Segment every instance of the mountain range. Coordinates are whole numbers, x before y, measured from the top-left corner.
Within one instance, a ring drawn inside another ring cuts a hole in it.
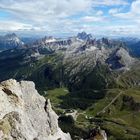
[[[112,39],[108,38],[96,38],[89,34],[82,32],[76,36],[65,38],[55,38],[51,36],[46,36],[43,38],[35,39],[31,39],[32,41],[19,39],[15,34],[7,35],[3,37],[0,37],[1,50],[0,55],[0,81],[6,80],[12,78],[19,80],[29,80],[34,81],[39,92],[42,95],[46,98],[50,98],[54,109],[59,116],[59,125],[64,132],[69,132],[74,140],[83,138],[84,139],[92,139],[90,134],[101,132],[100,129],[105,130],[106,133],[109,140],[116,140],[139,139],[140,135],[140,121],[139,117],[140,105],[140,68],[139,39],[125,38]],[[97,127],[96,131],[92,129]],[[5,45],[2,44],[6,41]]]

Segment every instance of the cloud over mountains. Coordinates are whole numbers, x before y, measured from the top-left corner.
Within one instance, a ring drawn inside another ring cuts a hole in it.
[[[0,5],[0,31],[16,31],[25,32],[23,31],[29,32],[33,31],[38,32],[58,33],[74,33],[80,30],[85,30],[88,32],[92,32],[95,34],[101,34],[100,28],[103,27],[104,31],[104,35],[107,32],[111,34],[115,33],[117,27],[121,29],[120,27],[124,28],[126,24],[126,18],[127,20],[127,30],[133,31],[132,26],[137,26],[140,21],[140,9],[139,11],[140,4],[140,0],[134,0],[136,1],[128,0],[60,0],[62,1],[54,0],[12,0],[4,1],[6,0],[1,0]],[[135,28],[134,30],[133,34],[135,32]],[[121,33],[123,33],[123,29]]]

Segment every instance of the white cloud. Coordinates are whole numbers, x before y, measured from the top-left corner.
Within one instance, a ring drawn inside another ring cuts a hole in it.
[[[96,15],[99,16],[103,15],[104,14],[103,11],[99,10],[100,11],[97,11]]]
[[[127,0],[89,0],[11,0],[5,1],[7,0],[1,0],[0,4],[0,8],[6,11],[10,12],[16,16],[16,18],[27,20],[30,20],[41,24],[43,22],[48,22],[52,20],[60,18],[64,18],[78,13],[79,12],[85,12],[85,13],[91,10],[93,7],[105,5],[107,6],[112,5],[124,5],[129,4],[125,1]],[[101,15],[103,14],[102,11],[98,11],[97,14],[97,15]]]
[[[9,31],[22,30],[29,30],[33,29],[32,25],[28,24],[20,23],[21,22],[9,21],[1,21],[0,24],[0,31]]]
[[[139,26],[133,25],[123,25],[107,26],[102,26],[102,29],[101,27],[97,25],[95,26],[83,25],[80,29],[80,31],[84,31],[83,30],[90,33],[97,35],[110,36],[130,36],[128,35],[135,36],[139,36],[140,28],[137,27]]]
[[[23,26],[21,27],[22,24],[18,24],[20,23],[31,24],[33,30],[39,30],[51,32],[53,31],[60,30],[64,31],[64,28],[68,26],[73,26],[74,21],[68,19],[68,17],[79,13],[84,11],[85,13],[91,10],[92,6],[92,0],[46,0],[10,0],[6,1],[4,0],[0,0],[0,9],[2,9],[4,11],[9,12],[12,16],[12,21],[9,22],[9,23],[5,21],[7,23],[1,27],[1,29],[5,30],[18,30],[22,28],[23,30],[25,29],[26,31],[26,27]],[[0,21],[2,26],[3,22]],[[12,25],[15,24],[16,22],[16,26],[14,26]],[[3,26],[6,28],[2,28]],[[7,29],[6,27],[7,25]]]
[[[130,20],[131,22],[135,22],[140,23],[140,0],[135,0],[137,1],[132,2],[131,7],[129,12],[125,13],[115,13],[113,14],[116,18],[117,17],[124,19]]]
[[[113,15],[119,13],[121,9],[115,8],[113,8],[109,10],[109,14]]]
[[[96,16],[97,17],[93,16],[86,16],[81,19],[83,22],[97,22],[105,20],[104,19],[104,17]]]
[[[131,12],[134,14],[139,14],[140,16],[140,0],[137,0],[133,2],[131,6]]]
[[[116,5],[114,6],[119,5],[128,5],[129,3],[125,0],[93,0],[93,5],[96,6],[113,6]]]
[[[110,31],[110,36],[111,34],[114,35],[114,34],[120,36],[121,35],[122,36],[126,36],[130,35],[131,32],[131,36],[132,35],[136,36],[139,35],[140,29],[138,26],[139,25],[115,25],[117,26],[112,26],[106,27],[106,30]]]
[[[122,7],[123,6],[127,6],[129,5],[128,0],[7,0],[9,1],[4,0],[0,0],[0,8],[4,11],[9,12],[13,20],[9,21],[0,21],[0,31],[6,31],[4,30],[15,31],[23,30],[28,31],[32,31],[51,33],[70,33],[79,32],[80,30],[84,30],[88,32],[90,32],[94,31],[94,33],[98,34],[102,34],[104,30],[105,34],[110,34],[114,33],[118,34],[124,32],[136,32],[136,28],[139,26],[127,26],[125,29],[125,26],[111,26],[114,21],[109,17],[107,17],[105,12],[103,13],[102,7],[108,7],[113,9],[108,10],[109,14],[110,14],[116,18],[115,20],[122,19],[125,23],[125,19],[127,19],[131,21],[134,20],[138,22],[136,23],[140,23],[140,9],[139,11],[140,4],[140,0],[136,0],[132,3],[130,12],[126,13],[120,13],[121,9],[119,8],[114,8],[114,7],[118,6]],[[85,13],[81,16],[77,16],[73,19],[69,17],[80,14],[81,13]],[[98,23],[104,23],[104,26],[98,25]],[[106,24],[105,26],[107,20],[107,23],[109,19],[110,21],[107,26]],[[101,9],[97,10],[96,11],[96,7]]]
[[[63,18],[67,16],[70,16],[78,12],[91,10],[90,9],[92,4],[92,0],[59,0],[61,1],[55,0],[18,0],[10,0],[8,1],[2,0],[0,4],[0,8],[1,8],[8,11],[13,13],[14,14],[19,18],[24,18],[30,20],[41,22],[47,21],[54,18]]]
[[[60,30],[64,32],[67,28],[72,28],[76,26],[76,27],[78,26],[74,24],[78,24],[82,22],[93,22],[102,21],[102,17],[99,17],[104,13],[100,10],[96,12],[95,10],[95,15],[91,16],[91,13],[93,4],[93,0],[59,0],[61,1],[55,0],[8,0],[10,1],[1,0],[0,5],[0,9],[1,9],[8,12],[12,15],[15,20],[15,22],[22,22],[28,24],[32,24],[32,29],[34,30],[38,30],[38,31],[42,29],[44,31],[52,32]],[[69,20],[68,16],[69,17],[76,14],[80,13],[81,12],[88,13],[90,16],[80,17],[74,21],[75,20]],[[9,23],[5,24],[5,28],[7,24],[8,24],[7,29],[12,30],[16,29],[19,30],[19,28],[16,28],[20,25],[13,27],[13,23],[11,20],[11,26]],[[22,27],[23,29],[24,31],[24,27]],[[3,30],[5,29],[4,27]]]

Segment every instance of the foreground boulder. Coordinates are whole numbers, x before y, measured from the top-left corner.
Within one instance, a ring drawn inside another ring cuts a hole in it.
[[[3,140],[71,140],[70,135],[62,132],[58,125],[58,117],[54,111],[52,110],[51,105],[49,100],[46,101],[44,97],[40,96],[35,88],[35,86],[33,82],[29,82],[25,81],[18,82],[15,80],[7,80],[9,81],[5,81],[0,84],[0,139]]]

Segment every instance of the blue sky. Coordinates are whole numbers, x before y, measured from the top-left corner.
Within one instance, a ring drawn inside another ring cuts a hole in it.
[[[140,0],[7,0],[9,1],[4,0],[0,0],[0,33],[9,32],[15,32],[21,34],[28,34],[33,35],[37,34],[61,35],[70,35],[75,34],[82,31],[85,31],[94,35],[117,36],[140,36]]]

